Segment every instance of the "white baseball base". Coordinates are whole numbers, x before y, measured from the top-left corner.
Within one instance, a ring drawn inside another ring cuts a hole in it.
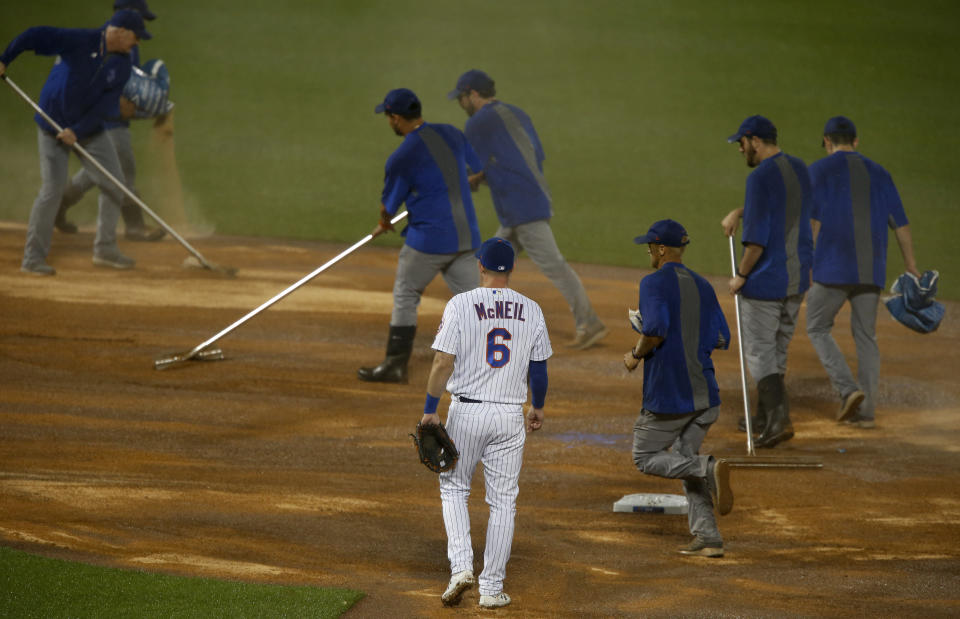
[[[672,514],[688,514],[688,505],[686,497],[682,495],[645,493],[626,495],[613,504],[613,512],[630,512]]]

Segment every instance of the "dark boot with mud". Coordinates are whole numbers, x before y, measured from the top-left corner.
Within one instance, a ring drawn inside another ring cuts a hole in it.
[[[371,382],[408,383],[407,367],[412,351],[416,329],[416,326],[391,326],[390,327],[385,360],[375,367],[363,367],[358,369],[358,379]]]
[[[766,426],[756,443],[758,448],[772,448],[781,443],[791,439],[795,435],[789,415],[789,405],[785,387],[783,375],[775,374],[768,376],[761,380],[760,389],[763,398],[765,388],[767,398],[769,398],[768,419]]]

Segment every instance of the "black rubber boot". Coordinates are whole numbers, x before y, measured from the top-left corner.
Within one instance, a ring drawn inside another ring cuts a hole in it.
[[[766,387],[771,403],[768,414],[769,419],[763,432],[756,442],[756,447],[765,448],[772,448],[781,443],[791,439],[795,435],[789,415],[789,405],[786,392],[783,375],[776,374],[768,376],[761,380],[761,385],[766,381]]]
[[[390,327],[385,359],[376,367],[363,367],[358,370],[358,379],[371,382],[408,383],[407,366],[412,352],[416,326],[391,326]]]
[[[751,429],[752,435],[757,436],[762,432],[766,425],[767,421],[767,410],[765,406],[765,402],[759,398],[758,399],[756,414],[751,417]],[[738,431],[742,432],[746,432],[746,426],[745,419],[741,416],[738,421],[737,426]]]

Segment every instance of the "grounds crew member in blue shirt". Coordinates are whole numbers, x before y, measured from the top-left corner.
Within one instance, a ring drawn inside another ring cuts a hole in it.
[[[909,225],[897,190],[890,175],[884,168],[857,152],[858,141],[856,127],[850,119],[839,115],[828,120],[824,128],[822,144],[828,156],[809,166],[813,193],[812,227],[816,242],[813,260],[813,283],[807,298],[807,333],[841,401],[837,422],[848,421],[862,428],[875,428],[875,399],[878,383],[880,359],[875,330],[880,292],[885,288],[888,227],[893,229],[908,272],[920,276],[915,262]],[[851,329],[856,346],[859,378],[854,377],[831,332],[837,313],[847,300],[851,307]]]
[[[467,178],[467,166],[476,171],[482,169],[478,158],[463,133],[451,125],[426,123],[421,117],[421,102],[412,91],[402,88],[390,91],[382,103],[376,106],[375,113],[383,113],[395,134],[404,138],[400,146],[387,160],[381,202],[381,218],[372,233],[375,237],[393,228],[389,222],[405,202],[408,213],[408,224],[403,232],[405,243],[399,254],[393,292],[394,301],[385,360],[377,366],[360,368],[357,375],[362,381],[407,383],[407,366],[412,350],[417,320],[417,309],[424,290],[439,272],[454,295],[473,289],[480,284],[474,251],[480,244],[480,235]]]
[[[638,469],[646,474],[682,480],[689,507],[688,516],[689,529],[694,538],[688,546],[680,550],[681,554],[710,557],[723,557],[723,542],[713,513],[714,503],[720,515],[730,513],[734,498],[729,485],[729,467],[727,461],[698,453],[706,434],[718,417],[720,400],[711,354],[715,348],[728,348],[730,333],[713,288],[705,279],[682,264],[682,255],[689,240],[685,229],[677,222],[668,219],[655,222],[646,235],[634,238],[636,244],[646,244],[654,272],[641,280],[639,287],[640,338],[623,359],[626,368],[632,372],[643,359],[643,405],[634,427],[633,460]]]
[[[123,173],[122,179],[128,188],[136,194],[135,183],[136,169],[128,118],[107,121],[105,126],[107,133],[116,149]],[[77,233],[77,226],[65,219],[66,210],[81,200],[84,194],[95,185],[95,181],[85,168],[81,168],[68,183],[55,222],[55,227],[63,233]],[[135,241],[158,241],[167,233],[161,228],[149,229],[144,222],[143,213],[139,206],[125,196],[120,209],[124,223],[126,240]],[[150,11],[145,0],[114,0],[113,5],[114,10],[130,9],[138,12],[144,20],[151,21],[156,19],[156,15]],[[140,67],[139,46],[134,46],[130,53],[132,66]],[[52,70],[57,71],[61,66],[59,62]]]
[[[64,129],[58,134],[38,113],[35,117],[38,127],[42,185],[31,211],[21,271],[39,275],[54,275],[55,271],[47,262],[55,219],[67,180],[69,155],[73,144],[77,141],[112,174],[122,179],[122,173],[115,149],[104,131],[105,120],[118,116],[119,97],[131,71],[130,50],[142,39],[150,39],[140,14],[130,9],[116,12],[104,29],[66,29],[40,26],[28,29],[13,40],[0,57],[0,75],[23,51],[33,51],[41,55],[60,55],[66,71],[51,71],[42,89],[38,105]],[[132,268],[136,262],[120,253],[116,240],[116,226],[123,197],[122,192],[84,160],[101,189],[98,220],[93,259],[94,265],[124,269]]]
[[[747,366],[758,387],[757,413],[752,424],[758,433],[756,446],[770,448],[793,437],[794,433],[789,416],[789,405],[784,381],[788,349],[804,294],[809,287],[812,258],[812,238],[810,219],[812,204],[809,174],[803,161],[782,152],[777,145],[777,129],[771,121],[761,116],[750,116],[727,141],[738,144],[748,166],[754,169],[747,178],[744,206],[729,213],[721,223],[725,234],[732,237],[742,216],[743,222],[742,242],[745,247],[735,276],[730,280],[729,293],[741,295],[743,341]]]
[[[500,226],[495,236],[508,239],[518,250],[525,249],[532,260],[564,296],[574,316],[576,331],[575,338],[566,346],[577,349],[586,349],[600,341],[608,332],[591,305],[581,281],[560,252],[549,224],[552,214],[551,197],[543,172],[544,151],[529,116],[520,108],[497,100],[494,82],[485,72],[474,69],[461,75],[454,90],[448,94],[448,98],[457,100],[469,117],[464,132],[483,163],[483,170],[473,170],[470,180],[473,190],[482,182],[488,183]]]

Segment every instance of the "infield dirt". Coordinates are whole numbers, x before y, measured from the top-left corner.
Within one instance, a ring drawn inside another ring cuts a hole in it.
[[[0,544],[39,554],[116,567],[257,582],[354,588],[368,595],[347,616],[437,616],[478,614],[475,589],[454,609],[442,608],[439,598],[449,576],[436,478],[417,462],[409,435],[419,418],[431,359],[430,345],[448,292],[439,278],[426,290],[408,385],[373,385],[356,380],[356,368],[383,358],[397,250],[367,246],[219,342],[227,359],[158,372],[153,359],[195,346],[341,251],[344,246],[243,238],[199,239],[194,244],[210,260],[239,267],[236,279],[180,267],[186,252],[173,242],[122,245],[139,263],[133,271],[109,271],[91,266],[92,234],[55,235],[51,263],[59,274],[46,278],[20,274],[23,226],[2,225],[0,236]],[[787,378],[796,437],[772,453],[822,457],[823,470],[733,470],[734,510],[719,520],[727,554],[721,559],[688,558],[675,552],[689,541],[685,516],[612,513],[612,502],[634,492],[681,493],[680,482],[647,477],[634,470],[630,454],[632,426],[640,406],[641,377],[624,371],[620,358],[635,339],[626,318],[645,270],[575,264],[610,335],[591,351],[572,352],[562,346],[572,335],[572,321],[561,296],[527,259],[521,259],[512,286],[537,300],[545,310],[554,347],[544,429],[529,437],[520,484],[516,533],[505,588],[515,602],[494,614],[506,616],[955,616],[960,613],[960,333],[953,301],[939,332],[924,336],[909,332],[880,308],[878,339],[883,358],[876,430],[851,429],[833,422],[838,402],[805,334],[803,318],[792,344]],[[742,409],[737,355],[734,348],[714,355],[724,408],[703,449],[719,456],[745,454],[745,436],[734,427]],[[486,507],[478,471],[471,503],[476,570],[481,569]],[[843,310],[834,333],[852,359],[848,312]],[[733,329],[733,303],[721,278],[712,280]]]

